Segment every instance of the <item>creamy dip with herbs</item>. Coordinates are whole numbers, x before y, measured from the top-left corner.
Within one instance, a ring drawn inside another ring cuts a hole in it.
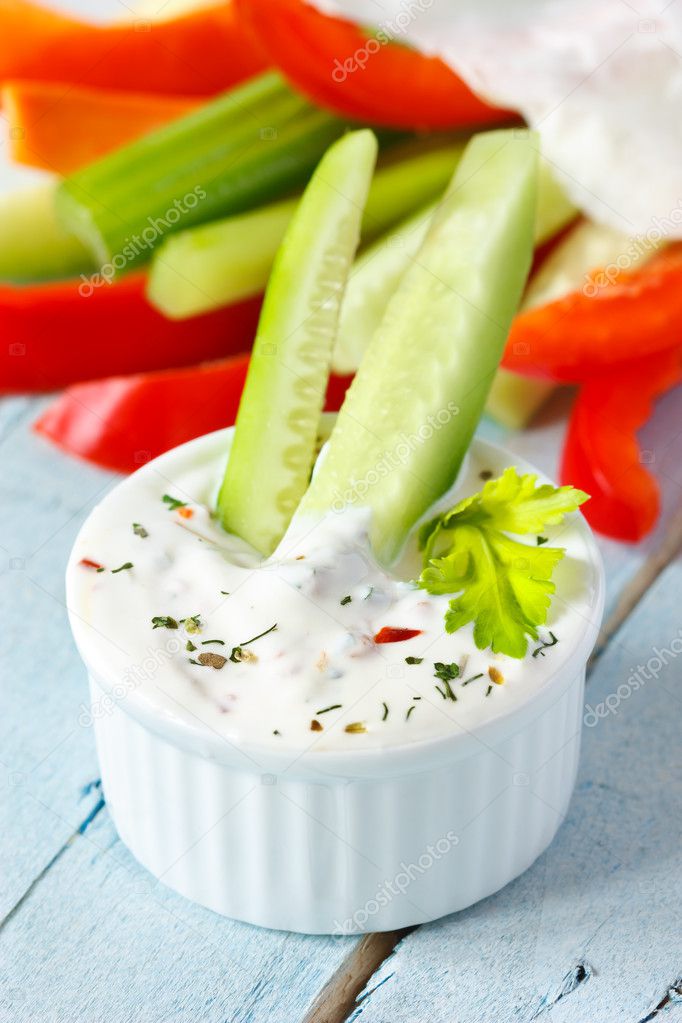
[[[90,644],[95,640],[107,666],[104,682],[117,700],[133,701],[165,719],[177,719],[233,741],[278,744],[281,748],[350,749],[402,744],[470,729],[527,701],[574,653],[586,630],[597,630],[593,612],[597,574],[587,531],[577,515],[546,531],[549,541],[568,552],[554,574],[557,588],[547,624],[521,661],[475,648],[471,625],[447,635],[443,621],[450,597],[430,595],[410,582],[421,570],[413,544],[394,573],[389,574],[373,560],[367,542],[367,512],[356,507],[332,514],[287,536],[274,556],[266,561],[239,539],[224,532],[212,514],[230,437],[223,431],[181,447],[146,466],[111,491],[86,521],[74,548],[68,572],[68,602],[72,616]],[[498,476],[511,460],[497,449],[476,441],[456,487],[438,504],[438,511],[479,490],[489,475]],[[530,469],[517,459],[520,472]]]

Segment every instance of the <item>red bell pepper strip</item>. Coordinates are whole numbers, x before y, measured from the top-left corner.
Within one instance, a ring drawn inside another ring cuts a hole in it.
[[[388,31],[370,34],[349,21],[325,15],[303,0],[238,0],[237,7],[274,64],[304,93],[317,103],[352,118],[389,126],[412,128],[443,128],[499,122],[509,116],[508,112],[493,108],[477,97],[442,60],[421,54],[399,42],[392,42]]]
[[[385,644],[405,641],[415,637],[421,634],[422,630],[417,629],[403,628],[384,626],[374,635],[373,640],[375,644]]]
[[[645,460],[637,442],[636,432],[649,418],[654,400],[682,380],[682,351],[669,351],[614,367],[605,375],[593,378],[582,386],[572,410],[560,469],[561,481],[584,490],[592,496],[582,509],[590,524],[601,533],[619,540],[634,542],[642,538],[653,528],[658,516],[660,503],[658,485],[644,465]]]
[[[660,352],[682,344],[682,243],[674,243],[664,249],[637,271],[620,273],[610,282],[598,271],[592,273],[586,287],[563,298],[520,314],[514,321],[506,347],[503,364],[506,368],[522,374],[567,382],[579,382],[604,372],[613,364]]]
[[[61,395],[41,416],[34,425],[34,429],[68,452],[107,468],[126,473],[177,445],[204,434],[234,423],[249,362],[248,353],[226,359],[188,368],[112,378],[75,385]],[[351,378],[332,377],[327,393],[326,409],[337,410],[340,406]]]
[[[128,274],[116,282],[95,287],[77,279],[56,283],[26,286],[0,285],[0,392],[37,392],[53,390],[76,382],[114,374],[123,374],[190,364],[247,350],[251,347],[259,312],[260,299],[252,299],[180,322],[167,319],[150,305],[145,296],[146,273]]]
[[[210,5],[167,20],[133,20],[105,25],[91,24],[25,0],[0,0],[0,80],[30,78],[82,85],[174,94],[211,95],[223,90],[263,70],[267,63],[257,42],[241,22],[231,1]]]

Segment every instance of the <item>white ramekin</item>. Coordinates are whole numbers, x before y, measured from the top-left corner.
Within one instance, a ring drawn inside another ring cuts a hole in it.
[[[160,718],[119,692],[93,633],[70,611],[72,630],[90,676],[92,714],[106,802],[121,839],[154,877],[188,898],[226,916],[263,926],[309,933],[357,933],[398,928],[425,922],[464,908],[498,890],[529,867],[552,840],[567,811],[577,770],[586,663],[598,633],[604,602],[603,565],[589,527],[581,520],[592,569],[592,597],[583,633],[574,650],[531,700],[469,732],[382,750],[308,752],[299,756],[269,748],[238,748],[204,728]],[[532,469],[510,455],[509,463]]]

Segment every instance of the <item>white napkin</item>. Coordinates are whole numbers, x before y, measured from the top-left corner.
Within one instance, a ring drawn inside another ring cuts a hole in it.
[[[477,93],[500,106],[517,110],[541,133],[543,153],[552,164],[570,197],[589,216],[628,235],[648,235],[655,242],[661,234],[682,237],[682,8],[673,0],[591,0],[436,0],[324,0],[314,0],[319,9],[383,28],[386,34],[445,60]]]

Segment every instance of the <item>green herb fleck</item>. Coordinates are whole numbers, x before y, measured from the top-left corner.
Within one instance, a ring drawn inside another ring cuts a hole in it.
[[[487,697],[489,696],[493,689],[493,688],[492,684],[489,684],[486,690],[485,695]]]
[[[222,590],[220,591],[221,595],[226,595],[224,596],[230,595],[229,591],[222,591]]]
[[[180,619],[180,623],[184,625],[185,631],[190,634],[195,634],[201,632],[201,625],[200,614]]]
[[[408,709],[406,713],[405,720],[408,721],[412,712],[415,710],[415,706],[411,705]]]
[[[448,698],[443,690],[437,685],[434,686],[444,700]]]
[[[179,624],[175,619],[169,616],[156,616],[151,619],[152,623],[154,629],[158,628],[179,629]]]
[[[116,574],[122,571],[132,569],[134,564],[130,562],[126,562],[117,568],[113,570],[111,570],[112,574]]]
[[[388,705],[384,702],[382,703],[383,709],[382,721],[386,721],[388,717],[389,713],[389,709]]]
[[[316,715],[320,715],[336,709],[341,709],[342,705],[338,704],[334,705],[331,705],[316,712]]]
[[[535,649],[532,654],[533,658],[539,655],[544,656],[545,649],[550,648],[557,644],[559,640],[551,630],[549,633],[550,640],[546,641],[540,639],[540,646]]]
[[[441,662],[434,662],[434,675],[442,681],[449,681],[457,679],[460,673],[459,667],[455,662],[448,665]]]
[[[422,663],[424,659],[419,657],[411,656],[407,656],[405,659],[406,663],[410,665],[417,665]]]
[[[224,641],[220,639],[213,639],[209,640],[201,641],[201,645],[207,645],[214,644],[225,645]]]
[[[465,686],[474,681],[482,677],[484,673],[479,673],[472,676],[462,682],[462,686]]]
[[[370,586],[367,592],[364,596],[363,599],[365,600],[370,599],[374,591],[374,586]]]
[[[457,698],[450,685],[450,681],[456,679],[459,675],[459,666],[455,663],[447,665],[441,662],[434,662],[434,676],[442,682],[446,698],[456,702]]]
[[[189,658],[189,663],[198,666],[204,666],[198,661],[192,658]]]
[[[537,546],[541,546],[548,542],[548,537],[540,535],[539,534],[536,538],[536,544]]]
[[[168,510],[175,510],[181,507],[185,507],[187,503],[173,497],[165,493],[162,498],[163,502],[168,505]]]
[[[348,595],[341,599],[340,603],[341,605],[345,605],[349,604],[352,600],[352,596]]]
[[[272,734],[276,736],[280,736],[281,734],[279,730],[278,729],[274,729]]]
[[[186,649],[189,653],[190,652],[196,651],[197,648],[191,640],[188,640],[186,644]]]
[[[99,573],[101,573],[105,571],[105,568],[102,566],[100,566],[96,568],[96,572]]]
[[[265,630],[261,633],[247,640],[232,648],[229,660],[235,663],[239,663],[242,659],[242,647],[246,646],[274,631],[277,629],[277,622],[269,628]]]
[[[134,534],[142,538],[148,537],[148,532],[141,524],[137,523],[132,523],[132,529]]]

